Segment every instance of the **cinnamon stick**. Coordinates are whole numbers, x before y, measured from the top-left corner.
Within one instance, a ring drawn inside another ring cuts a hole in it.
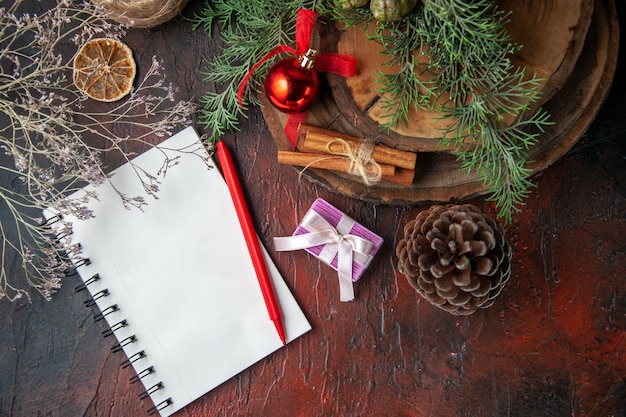
[[[349,159],[341,156],[334,156],[329,154],[294,152],[290,151],[278,150],[278,162],[297,166],[326,169],[343,172],[350,172],[351,167],[351,163]],[[396,169],[393,165],[379,164],[382,176],[389,176],[394,175]],[[365,167],[368,174],[375,174],[377,171],[374,164],[370,163]]]
[[[387,176],[383,175],[382,178],[383,179],[390,182],[406,186],[411,186],[413,183],[415,172],[414,170],[396,167],[395,173],[391,176]]]
[[[298,129],[299,137],[298,149],[303,152],[320,153],[329,153],[329,144],[332,152],[342,152],[342,145],[338,143],[333,145],[333,140],[340,139],[346,141],[351,147],[357,147],[363,141],[360,138],[343,133],[323,128],[305,124],[301,124]],[[415,152],[404,151],[380,144],[376,144],[372,153],[372,158],[377,162],[383,164],[387,164],[410,170],[414,170],[417,156]]]
[[[350,161],[346,158],[339,156],[334,156],[327,154],[315,154],[299,152],[295,152],[278,150],[278,162],[292,165],[333,170],[343,172],[349,172],[350,168]],[[381,168],[382,179],[387,181],[406,186],[411,186],[413,182],[415,171],[384,164],[378,164]]]

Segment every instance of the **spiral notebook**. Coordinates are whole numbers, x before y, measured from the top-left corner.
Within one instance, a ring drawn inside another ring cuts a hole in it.
[[[189,127],[134,159],[133,163],[152,173],[158,172],[164,161],[163,152],[178,158],[178,164],[170,168],[162,178],[157,200],[147,196],[148,205],[142,210],[124,208],[114,187],[108,184],[97,187],[98,199],[87,204],[96,216],[85,221],[65,216],[73,225],[71,244],[80,243],[83,255],[89,262],[75,262],[76,269],[90,295],[86,305],[97,305],[100,311],[95,320],[107,320],[109,328],[105,335],[114,336],[112,351],[123,350],[127,357],[121,366],[133,366],[136,373],[133,382],[142,382],[145,388],[142,398],[151,398],[153,403],[145,405],[149,414],[170,415],[283,346],[268,314],[227,186],[204,149],[195,130]],[[265,251],[267,263],[282,313],[288,343],[312,328],[274,264]],[[133,167],[128,163],[115,170],[111,181],[118,190],[131,196],[144,194]],[[70,196],[77,199],[94,188],[89,186]],[[53,220],[56,213],[47,209],[43,216]]]

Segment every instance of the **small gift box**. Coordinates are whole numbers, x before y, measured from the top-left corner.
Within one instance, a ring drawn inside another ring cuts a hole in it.
[[[383,239],[324,200],[319,197],[312,205],[292,235],[288,237],[274,237],[274,243],[276,251],[284,251],[304,249],[312,255],[338,272],[340,287],[340,301],[350,301],[354,299],[354,292],[352,283],[357,281],[362,275],[383,243]]]

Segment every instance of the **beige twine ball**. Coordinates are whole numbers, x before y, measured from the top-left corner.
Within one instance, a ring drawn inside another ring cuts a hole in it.
[[[110,18],[129,27],[144,28],[151,28],[170,20],[180,13],[189,0],[94,0],[94,3],[104,7],[110,14]]]

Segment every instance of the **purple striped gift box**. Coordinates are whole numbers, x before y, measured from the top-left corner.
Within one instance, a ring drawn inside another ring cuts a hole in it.
[[[314,202],[304,218],[302,223],[297,227],[293,234],[294,236],[309,233],[308,224],[307,220],[313,216],[318,215],[335,228],[340,235],[352,234],[372,242],[372,246],[369,254],[365,255],[357,253],[353,253],[352,274],[352,281],[355,282],[360,278],[381,246],[383,242],[382,238],[348,216],[321,198],[317,198]],[[336,253],[330,262],[320,257],[326,245],[320,245],[307,248],[305,250],[328,265],[335,270],[338,271],[338,256]]]

